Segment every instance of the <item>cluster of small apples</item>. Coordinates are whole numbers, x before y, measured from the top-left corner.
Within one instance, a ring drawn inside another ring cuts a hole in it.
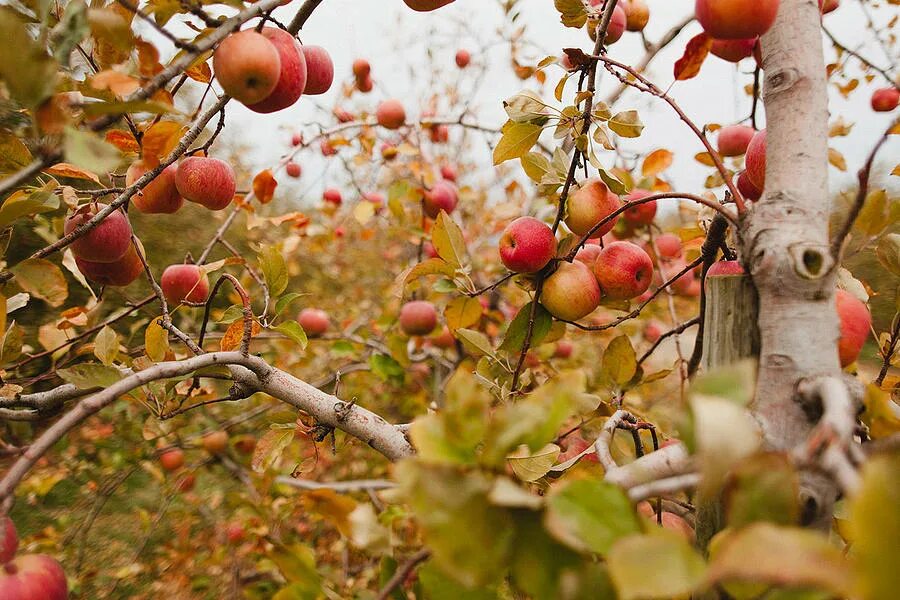
[[[0,597],[9,600],[65,600],[68,596],[68,587],[65,574],[60,564],[51,556],[40,554],[28,554],[16,556],[19,541],[15,527],[11,519],[5,516],[0,518],[0,581]]]
[[[766,130],[757,131],[751,127],[744,125],[729,125],[721,128],[718,133],[717,146],[718,153],[724,157],[739,157],[744,156],[744,170],[739,173],[736,180],[736,185],[742,196],[746,199],[754,201],[759,199],[764,191],[766,163]]]
[[[133,197],[132,204],[141,212],[147,214],[171,214],[176,212],[182,207],[185,199],[214,211],[222,210],[231,204],[236,190],[235,174],[230,164],[220,159],[203,156],[191,156],[168,166],[154,179]],[[126,172],[126,185],[132,185],[152,168],[142,159],[131,164]]]
[[[613,44],[621,39],[626,30],[632,32],[642,32],[649,21],[651,11],[644,0],[620,0],[614,8],[605,38],[605,45]],[[592,40],[596,40],[596,34],[599,23],[595,20],[589,20],[587,25],[589,34]],[[605,0],[591,0],[591,7],[604,6]]]
[[[312,95],[322,94],[330,88],[334,77],[333,63],[327,51],[319,46],[301,46],[294,36],[278,28],[264,27],[259,31],[249,29],[236,32],[225,38],[216,49],[213,56],[213,66],[217,80],[225,92],[257,113],[270,113],[282,110],[294,104],[303,94]]]

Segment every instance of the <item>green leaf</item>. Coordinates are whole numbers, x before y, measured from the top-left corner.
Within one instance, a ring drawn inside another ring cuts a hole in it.
[[[626,110],[618,113],[612,116],[607,122],[609,128],[614,132],[622,137],[631,138],[639,137],[644,127],[636,110]]]
[[[494,351],[490,341],[485,334],[478,331],[463,328],[459,329],[455,332],[457,338],[462,342],[465,349],[469,352],[477,356],[481,355],[494,356]]]
[[[467,256],[466,245],[462,231],[453,219],[442,210],[436,219],[432,231],[432,242],[438,255],[445,261],[456,268],[462,266]]]
[[[517,123],[513,121],[508,121],[501,130],[502,135],[493,153],[493,164],[498,165],[508,160],[520,158],[528,153],[537,142],[542,131],[542,126],[528,123]]]
[[[382,354],[373,354],[368,361],[372,372],[384,381],[394,380],[395,381],[402,380],[405,372],[403,368],[395,359],[390,356]]]
[[[876,235],[880,232],[887,226],[889,221],[888,198],[885,189],[877,189],[870,192],[867,196],[860,212],[853,226],[855,231],[867,237]]]
[[[69,368],[62,369],[58,369],[57,373],[63,380],[76,386],[80,389],[105,388],[111,386],[122,378],[122,374],[117,368],[95,363],[82,363]]]
[[[711,559],[706,583],[713,585],[728,582],[750,582],[792,587],[810,587],[828,590],[840,596],[852,596],[852,580],[850,570],[839,549],[820,533],[800,528],[782,527],[767,523],[756,523],[738,530],[727,529],[714,538],[711,547]],[[878,535],[887,534],[882,528]]]
[[[549,498],[544,521],[546,529],[557,539],[573,549],[606,555],[617,540],[640,531],[640,525],[629,500],[622,489],[615,485],[607,482],[586,479],[573,481],[561,488]]]
[[[243,306],[231,305],[224,311],[222,315],[217,321],[218,323],[225,324],[229,324],[235,321],[243,318]]]
[[[439,258],[433,258],[417,264],[406,272],[404,279],[404,283],[408,284],[418,278],[431,275],[443,275],[451,278],[455,273],[456,269],[453,265]]]
[[[274,317],[278,317],[288,306],[296,300],[305,294],[293,292],[282,296],[276,301],[274,311]]]
[[[481,318],[483,309],[478,298],[474,298],[466,296],[460,296],[450,301],[445,310],[444,315],[448,326],[452,331],[477,324]]]
[[[62,18],[52,30],[52,39],[54,47],[54,57],[63,67],[68,67],[71,53],[75,48],[89,33],[89,27],[86,3],[76,0],[66,4],[64,13]]]
[[[270,292],[271,296],[278,296],[286,289],[288,282],[288,277],[287,266],[281,253],[275,246],[264,246],[261,250],[258,256],[259,263]]]
[[[529,152],[520,158],[520,163],[527,176],[536,183],[540,183],[545,175],[551,170],[550,160],[545,156],[541,154],[533,152]]]
[[[0,359],[5,362],[11,362],[21,355],[23,343],[23,330],[13,321],[6,330],[3,337],[2,345],[0,345]]]
[[[0,132],[0,173],[12,173],[26,166],[32,161],[32,157],[31,153],[22,141],[11,132]]]
[[[862,468],[862,485],[856,496],[851,500],[849,508],[849,533],[857,589],[860,597],[869,600],[894,597],[900,587],[900,571],[897,567],[897,559],[900,555],[900,465],[900,456],[896,452],[892,455],[875,456]]]
[[[601,363],[601,378],[611,382],[620,388],[633,379],[637,369],[637,362],[634,349],[628,336],[623,334],[613,339],[604,352]]]
[[[587,21],[587,14],[584,3],[580,0],[554,0],[554,4],[557,10],[560,14],[561,23],[567,27],[580,28],[584,26]]]
[[[57,64],[47,53],[42,43],[32,37],[31,32],[35,30],[26,24],[15,11],[8,7],[1,7],[0,12],[0,38],[3,42],[0,46],[0,78],[5,84],[13,98],[27,107],[35,107],[51,96],[55,89],[57,77]]]
[[[558,445],[549,444],[532,454],[526,445],[522,445],[517,451],[507,457],[507,461],[514,474],[522,481],[531,482],[536,481],[548,473],[550,469],[554,464],[561,451]]]
[[[105,365],[110,365],[117,359],[119,352],[119,336],[110,326],[104,326],[96,336],[94,342],[94,355]]]
[[[60,199],[56,194],[45,190],[39,190],[29,194],[22,189],[14,193],[5,201],[0,209],[0,228],[5,228],[21,217],[54,211],[59,207]]]
[[[68,286],[64,274],[54,263],[44,259],[27,259],[9,269],[15,274],[16,281],[24,290],[34,296],[44,300],[52,307],[61,306],[68,296]]]
[[[65,137],[63,145],[65,155],[68,162],[76,166],[98,174],[112,171],[120,164],[122,157],[118,149],[95,134],[81,131],[68,126],[65,131]]]
[[[291,594],[285,597],[292,600],[296,599],[311,600],[320,597],[321,589],[321,579],[316,568],[314,552],[310,547],[300,544],[285,545],[275,541],[273,550],[267,553],[267,557],[274,562],[281,574],[290,584],[287,588]]]
[[[495,588],[479,588],[469,589],[441,571],[433,562],[429,562],[418,570],[418,579],[421,583],[424,594],[424,600],[497,600],[498,596]],[[404,594],[403,599],[407,599]]]
[[[258,441],[255,447],[251,462],[252,470],[258,473],[262,473],[274,465],[284,451],[294,439],[295,432],[294,428],[286,429],[278,428],[274,428],[267,431]]]
[[[617,541],[613,546],[607,558],[610,576],[621,600],[637,600],[686,597],[703,582],[705,566],[703,560],[684,538],[668,531],[651,535],[632,535]]]
[[[601,179],[614,194],[619,195],[623,195],[629,192],[628,186],[605,169],[598,166],[598,172]]]
[[[900,234],[896,233],[891,233],[881,238],[878,242],[876,251],[879,262],[889,271],[895,276],[900,277]]]
[[[785,525],[795,525],[799,518],[799,479],[786,455],[770,453],[752,456],[738,466],[731,475],[724,496],[728,526],[738,527],[759,521],[765,521]]]
[[[517,314],[509,326],[499,349],[511,353],[518,353],[522,350],[527,332],[533,302],[528,302]],[[535,317],[530,347],[538,346],[550,330],[552,325],[552,318],[550,314],[542,305],[538,304],[535,311]]]
[[[274,330],[281,333],[299,345],[301,349],[305,349],[308,343],[307,334],[299,323],[293,320],[288,320],[274,327]]]
[[[142,113],[157,114],[162,114],[175,113],[180,112],[171,105],[161,102],[142,100],[140,101],[96,102],[89,102],[84,105],[83,111],[86,116],[91,118],[108,114]]]

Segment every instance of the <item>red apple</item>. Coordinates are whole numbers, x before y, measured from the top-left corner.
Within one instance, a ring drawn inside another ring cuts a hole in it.
[[[334,73],[334,69],[332,60],[327,50],[319,46],[311,45],[303,45],[302,50],[307,66],[307,78],[305,87],[303,93],[307,95],[319,95],[328,91],[333,83]]]
[[[735,260],[723,260],[721,261],[714,262],[707,272],[707,277],[738,276],[745,275],[745,272],[739,261]]]
[[[136,249],[132,243],[123,257],[110,263],[88,261],[76,256],[75,261],[79,270],[86,279],[95,283],[106,286],[125,287],[134,281],[144,273],[144,268]]]
[[[745,171],[743,171],[738,175],[737,184],[738,191],[742,194],[744,198],[753,201],[757,200],[761,197],[763,192],[754,185]]]
[[[721,155],[728,157],[739,156],[745,154],[756,132],[752,127],[741,125],[734,125],[724,127],[718,131],[718,150]]]
[[[265,27],[260,32],[263,36],[270,40],[278,52],[280,60],[280,72],[275,89],[260,102],[247,105],[249,109],[259,113],[270,113],[282,110],[294,104],[300,97],[305,89],[307,78],[307,67],[305,58],[300,45],[294,36],[281,29],[273,27]]]
[[[448,327],[444,326],[440,333],[432,336],[430,340],[435,347],[443,349],[449,349],[455,347],[456,340]]]
[[[578,260],[572,263],[560,262],[558,269],[545,280],[540,302],[552,315],[559,319],[569,321],[575,321],[588,315],[596,309],[601,299],[601,291],[596,279],[589,268]]]
[[[645,340],[651,343],[654,343],[659,340],[663,332],[663,326],[658,320],[650,320],[643,326],[642,334]]]
[[[235,449],[244,454],[251,454],[254,450],[256,446],[256,440],[253,436],[245,435],[237,438],[234,443]]]
[[[185,301],[193,303],[202,303],[206,301],[209,293],[209,283],[207,275],[200,266],[191,264],[177,264],[169,266],[165,269],[159,282],[165,297],[170,307],[178,305]]]
[[[574,348],[573,344],[566,340],[561,340],[556,344],[553,357],[561,359],[566,359],[570,358],[573,352]]]
[[[342,203],[342,197],[341,193],[338,189],[334,188],[326,188],[323,193],[323,201],[334,205],[339,207]]]
[[[294,178],[298,178],[302,175],[302,170],[301,166],[297,163],[293,161],[289,161],[285,166],[286,174],[290,177]]]
[[[610,298],[616,300],[630,299],[641,295],[649,288],[653,275],[653,264],[648,254],[636,244],[625,241],[620,241],[609,244],[601,251],[594,264],[593,271],[603,293]]]
[[[599,245],[593,244],[587,244],[576,253],[575,260],[580,261],[592,269],[594,264],[602,249]]]
[[[642,31],[646,26],[650,17],[650,13],[649,8],[644,0],[632,0],[624,2],[623,7],[627,18],[626,25],[627,31],[637,32]]]
[[[894,88],[881,88],[874,92],[871,99],[871,105],[873,109],[878,112],[891,112],[897,107],[900,102],[900,89]]]
[[[427,12],[435,10],[453,2],[455,0],[404,0],[405,4],[414,11],[423,12]]]
[[[229,543],[236,545],[242,542],[246,536],[246,531],[241,523],[233,522],[228,524],[225,528],[226,537]]]
[[[752,55],[757,44],[758,38],[751,38],[747,39],[727,40],[713,40],[709,51],[714,55],[722,59],[730,62],[737,63],[744,59]]]
[[[406,117],[405,109],[400,101],[395,99],[389,99],[380,103],[376,111],[376,117],[378,124],[387,129],[396,130],[404,125]]]
[[[764,129],[757,132],[752,139],[747,149],[745,160],[745,171],[749,180],[758,190],[765,190],[766,152],[766,130]]]
[[[471,58],[469,51],[464,49],[457,50],[455,57],[455,62],[459,68],[463,68],[467,67],[470,62]]]
[[[430,334],[435,328],[437,324],[437,313],[433,304],[426,301],[410,301],[403,305],[400,312],[399,319],[401,330],[406,334],[412,336],[418,336]]]
[[[136,209],[145,214],[171,214],[180,209],[184,202],[177,189],[175,182],[178,165],[172,163],[164,169],[147,185],[133,196],[131,202]],[[137,160],[128,167],[125,180],[126,186],[132,186],[139,178],[152,169],[147,167],[146,163],[142,160]]]
[[[358,80],[362,80],[370,76],[371,70],[371,65],[367,60],[359,58],[353,61],[352,66],[352,70],[354,77]]]
[[[320,143],[320,150],[323,156],[332,156],[337,154],[337,150],[331,143],[329,139],[323,139]]]
[[[442,178],[448,181],[455,182],[457,181],[457,174],[456,170],[453,166],[447,165],[443,165],[440,170]]]
[[[670,233],[665,233],[654,239],[655,243],[656,249],[660,257],[664,259],[676,259],[681,257],[683,252],[683,245],[681,240],[677,235]]]
[[[653,221],[657,211],[657,202],[655,200],[642,203],[629,208],[622,213],[622,218],[625,223],[633,227],[649,226]],[[653,193],[647,190],[636,188],[625,197],[626,204],[651,196]]]
[[[334,231],[335,237],[340,238],[344,237],[346,235],[346,231],[344,227],[342,226],[337,226]]]
[[[423,251],[424,255],[428,258],[438,258],[439,256],[432,242],[426,240],[423,244]]]
[[[302,134],[296,133],[292,135],[291,140],[291,145],[296,147],[297,146],[301,145],[303,142],[303,138]]]
[[[449,127],[445,124],[438,124],[430,127],[429,135],[432,142],[436,144],[447,143],[449,139]]]
[[[533,217],[524,216],[516,219],[506,227],[499,241],[499,249],[501,260],[506,267],[512,271],[520,273],[531,273],[539,271],[544,268],[555,255],[557,246],[556,238],[550,227],[545,223]]]
[[[177,483],[177,491],[185,493],[190,491],[195,488],[196,480],[196,476],[192,473],[188,473],[179,479]]]
[[[435,220],[442,209],[448,214],[451,214],[457,205],[458,199],[458,194],[455,185],[448,181],[439,181],[429,190],[425,191],[424,209],[427,216]]]
[[[643,515],[653,520],[653,522],[658,524],[660,519],[662,528],[673,531],[684,537],[688,542],[693,543],[695,538],[695,531],[685,519],[671,512],[663,511],[660,518],[655,512],[655,510],[649,502],[644,501],[638,504],[638,512]]]
[[[231,165],[221,159],[196,156],[192,156],[182,160],[178,168],[176,176],[176,185],[179,192],[186,200],[199,204],[211,210],[220,210],[226,208],[231,203],[236,191],[235,175]]]
[[[132,228],[129,221],[124,212],[117,209],[104,218],[98,225],[85,234],[75,240],[71,245],[72,250],[76,257],[93,262],[103,262],[107,263],[117,261],[125,255],[131,245]],[[91,220],[101,209],[92,204],[81,208],[66,219],[63,232],[67,235],[74,231],[81,225]]]
[[[297,320],[309,337],[318,337],[324,334],[329,328],[331,324],[329,316],[324,310],[309,308],[305,308],[298,315]]]
[[[159,460],[162,467],[168,471],[174,471],[179,469],[184,465],[185,461],[184,452],[179,448],[172,448],[165,451],[159,455]]]
[[[59,563],[49,555],[35,554],[18,556],[0,568],[0,597],[4,600],[65,600],[68,596],[68,588],[65,574]]]
[[[763,35],[774,23],[779,7],[779,0],[696,0],[695,7],[696,17],[707,34],[716,39],[744,39],[757,37]]]
[[[822,13],[825,14],[829,13],[835,10],[839,7],[839,0],[819,0],[819,5]]]
[[[360,92],[364,93],[368,93],[372,91],[374,84],[371,76],[367,76],[367,77],[361,80],[357,80],[357,88]]]
[[[270,95],[276,88],[281,74],[281,61],[278,49],[267,37],[250,29],[231,34],[222,41],[216,49],[213,56],[213,67],[216,78],[225,93],[243,103],[248,105],[260,102]]]
[[[202,437],[201,442],[202,447],[209,453],[215,455],[221,454],[225,452],[228,446],[228,433],[223,430],[217,430],[206,434]]]
[[[622,7],[620,2],[614,8],[605,39],[605,44],[609,45],[618,41],[625,32],[627,24],[627,18],[625,10]],[[588,20],[588,29],[591,39],[596,39],[596,31],[599,25],[599,20]],[[597,6],[603,5],[604,0],[591,0],[591,6]]]
[[[584,236],[597,224],[621,207],[621,200],[607,188],[600,178],[592,178],[585,181],[577,191],[569,197],[567,204],[567,215],[565,222],[569,229],[577,235]],[[618,220],[618,215],[597,230],[591,237],[598,238],[612,230]]]
[[[0,565],[5,564],[12,560],[18,548],[18,538],[16,529],[12,520],[7,515],[0,518]]]
[[[840,336],[838,344],[838,350],[841,367],[844,368],[856,361],[870,333],[872,321],[871,314],[866,304],[848,292],[840,289],[835,292],[835,298],[840,326]]]

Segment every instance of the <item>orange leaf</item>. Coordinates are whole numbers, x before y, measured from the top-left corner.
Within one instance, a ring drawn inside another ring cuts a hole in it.
[[[105,140],[124,152],[139,152],[141,148],[131,132],[115,129],[106,132]]]
[[[692,78],[697,75],[711,48],[712,40],[706,33],[700,33],[689,41],[685,49],[684,55],[675,63],[674,74],[676,80],[684,80]]]
[[[98,73],[90,78],[90,83],[93,88],[100,90],[108,89],[118,96],[124,97],[129,95],[140,88],[140,82],[136,79],[126,74],[111,70],[106,70]]]
[[[229,326],[220,342],[220,347],[221,351],[233,351],[240,347],[244,331],[244,323],[243,318],[235,321]],[[254,320],[251,326],[251,338],[260,332],[260,324]]]
[[[154,167],[159,163],[160,159],[166,156],[172,151],[182,138],[185,128],[179,123],[172,121],[159,121],[148,129],[144,134],[142,140],[142,145],[143,149],[142,156],[145,162],[150,168]]]
[[[668,168],[673,163],[673,156],[671,152],[665,149],[659,149],[650,153],[645,159],[642,166],[642,174],[646,177],[652,177],[657,175]]]
[[[263,204],[269,203],[273,198],[275,190],[278,184],[269,168],[255,175],[252,185],[254,195],[259,202]]]
[[[209,55],[203,55],[203,60],[198,60],[193,63],[186,69],[185,74],[193,80],[203,83],[210,83],[212,76],[212,72],[206,59]]]
[[[141,76],[149,78],[154,76],[164,69],[160,62],[160,55],[158,50],[153,44],[141,39],[137,39],[135,43],[138,53],[138,65]]]
[[[93,181],[99,184],[100,182],[98,176],[94,173],[67,163],[58,163],[44,170],[44,172],[50,175],[78,179],[83,179]]]

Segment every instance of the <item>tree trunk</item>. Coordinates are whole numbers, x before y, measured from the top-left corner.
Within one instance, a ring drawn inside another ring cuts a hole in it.
[[[766,195],[745,215],[740,232],[744,261],[749,266],[759,297],[760,356],[757,386],[752,411],[760,425],[766,447],[786,452],[805,440],[812,426],[795,397],[798,382],[816,375],[840,375],[836,346],[838,324],[834,299],[834,259],[829,253],[828,218],[831,206],[827,183],[827,131],[828,115],[824,57],[820,26],[820,15],[816,0],[781,0],[778,17],[772,29],[761,38],[765,81],[764,99],[767,125]],[[806,472],[801,479],[801,500],[805,524],[828,528],[832,506],[837,494],[835,486],[822,476]]]

